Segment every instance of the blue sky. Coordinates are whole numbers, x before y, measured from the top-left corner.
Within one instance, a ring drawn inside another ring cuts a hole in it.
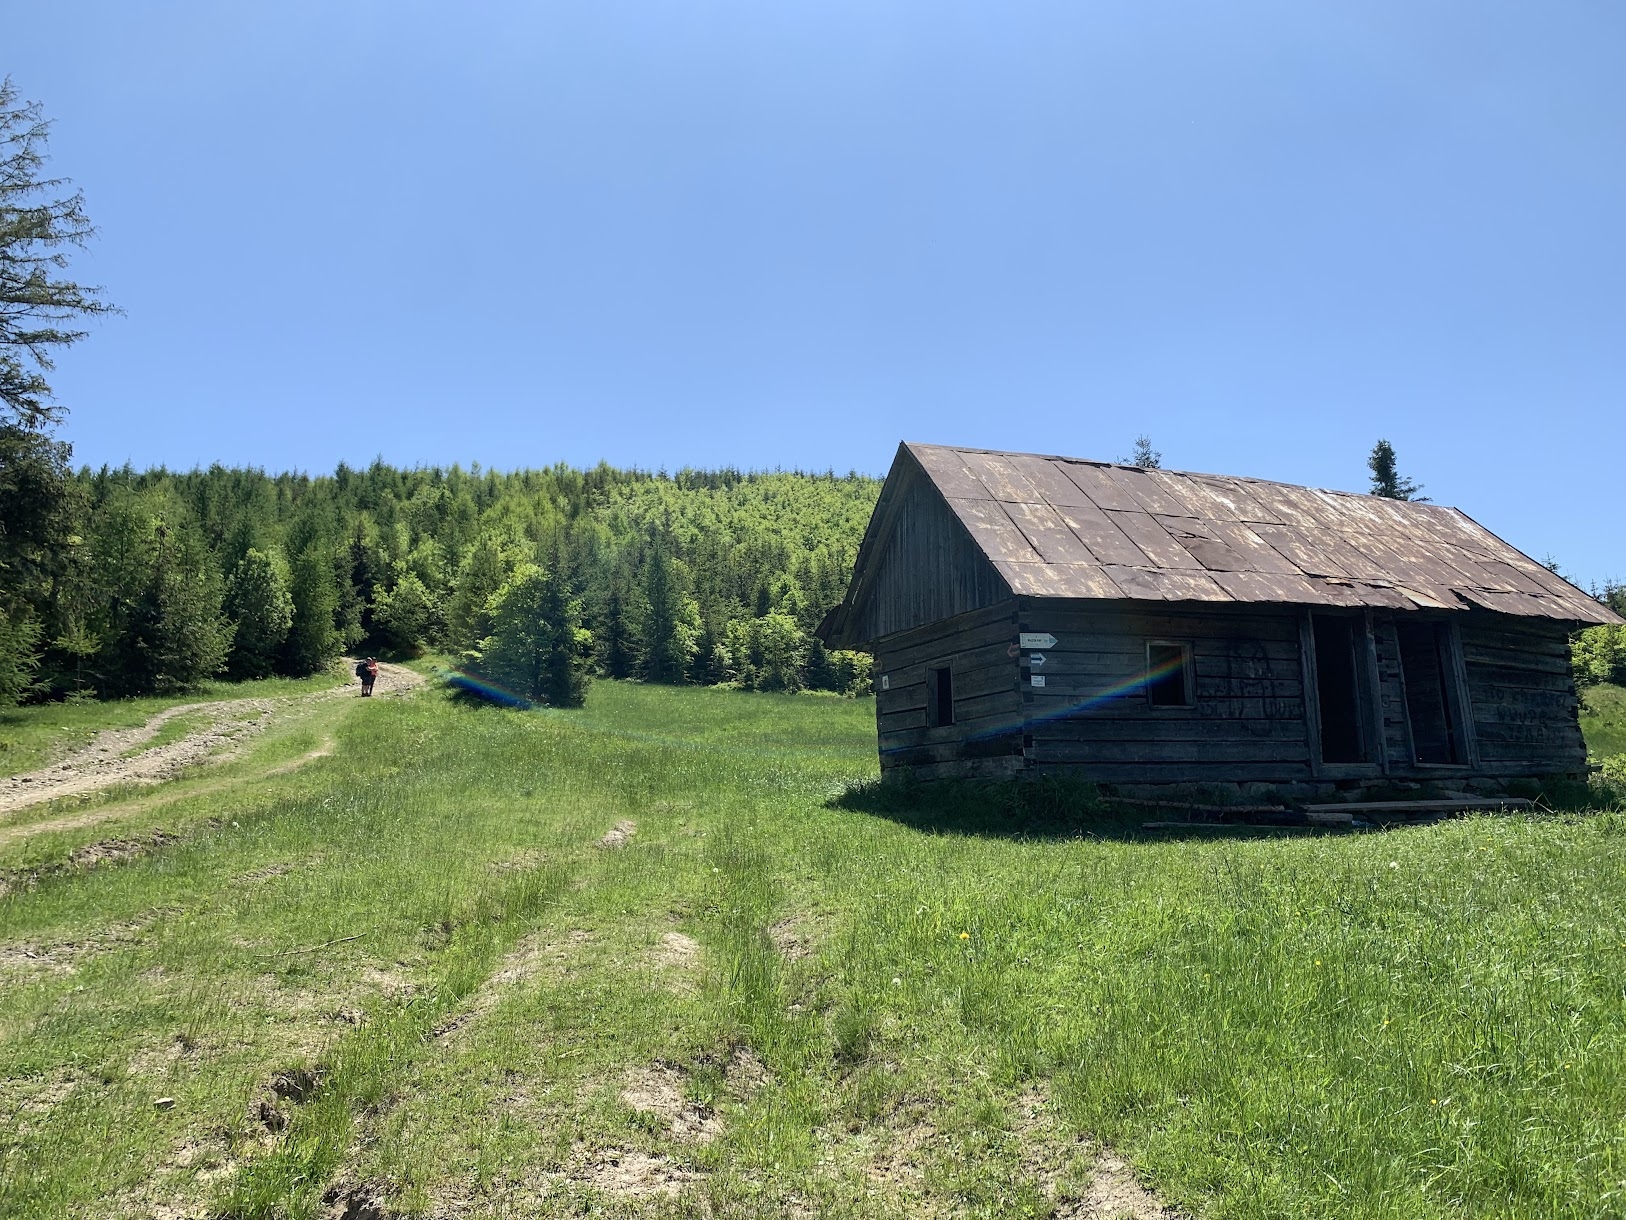
[[[1364,491],[1366,453],[1380,435],[1395,443],[1404,472],[1538,558],[1550,553],[1584,581],[1626,576],[1621,477],[1626,431],[1626,7],[1608,3],[1292,2],[900,3],[122,3],[23,6],[7,15],[0,69],[55,119],[52,168],[80,184],[101,236],[74,268],[127,310],[63,357],[54,379],[80,461],[188,466],[218,462],[323,471],[338,463],[614,464],[884,469],[899,438],[1115,459],[1147,432],[1172,466]]]

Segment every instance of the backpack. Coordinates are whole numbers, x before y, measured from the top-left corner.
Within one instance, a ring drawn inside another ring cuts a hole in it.
[[[370,670],[366,660],[357,663],[354,671],[357,677],[364,679],[369,676]]]

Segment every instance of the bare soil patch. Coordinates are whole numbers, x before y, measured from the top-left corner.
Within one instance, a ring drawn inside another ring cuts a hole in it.
[[[666,1063],[657,1063],[631,1072],[620,1092],[620,1100],[639,1113],[664,1120],[675,1137],[700,1143],[709,1143],[722,1133],[723,1122],[713,1109],[684,1096],[689,1077],[680,1067]]]
[[[1184,1220],[1182,1214],[1171,1209],[1139,1183],[1132,1168],[1110,1149],[1066,1133],[1054,1119],[1046,1097],[1038,1090],[1029,1090],[1018,1099],[1015,1133],[1022,1142],[1022,1168],[1056,1203],[1055,1220]],[[1072,1180],[1073,1166],[1081,1161],[1087,1168],[1088,1182],[1080,1190]]]
[[[691,971],[699,964],[701,948],[697,941],[681,932],[670,931],[662,935],[654,955],[655,965],[672,970]]]
[[[599,840],[599,846],[606,849],[614,849],[623,847],[636,833],[637,828],[635,822],[628,820],[620,820]]]
[[[621,1197],[676,1196],[689,1184],[701,1180],[702,1174],[679,1166],[670,1158],[634,1149],[611,1148],[596,1154],[578,1179],[607,1194]]]

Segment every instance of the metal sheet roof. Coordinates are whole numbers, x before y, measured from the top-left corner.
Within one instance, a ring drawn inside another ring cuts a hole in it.
[[[1590,624],[1621,622],[1610,610],[1453,508],[1234,477],[1131,467],[1062,457],[910,444],[902,446],[926,474],[960,522],[1016,595],[1091,599],[1255,603],[1463,610],[1476,606],[1508,614]]]

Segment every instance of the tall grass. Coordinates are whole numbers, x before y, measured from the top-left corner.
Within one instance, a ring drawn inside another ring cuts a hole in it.
[[[398,1214],[567,1215],[611,1208],[646,1215],[1047,1216],[1067,1190],[1081,1136],[1112,1141],[1171,1202],[1208,1217],[1601,1217],[1621,1214],[1626,1162],[1624,820],[1621,815],[1474,818],[1390,834],[1150,842],[1123,825],[1014,801],[1000,817],[972,816],[950,789],[874,795],[872,703],[599,684],[580,713],[515,713],[457,707],[432,696],[346,708],[338,753],[221,810],[222,821],[152,855],[0,898],[0,1097],[25,1119],[0,1135],[0,1212],[10,1215],[127,1214],[175,1200],[235,1216],[316,1216],[335,1184],[370,1190]],[[719,1138],[701,1143],[623,1100],[628,1075],[659,1069],[720,1120]],[[693,1175],[674,1195],[614,1197],[592,1167],[631,1147]],[[317,1083],[274,1135],[249,1113],[276,1073],[302,1066]],[[637,822],[627,846],[601,850],[597,839],[618,820]],[[699,941],[698,960],[669,951],[679,934]]]

